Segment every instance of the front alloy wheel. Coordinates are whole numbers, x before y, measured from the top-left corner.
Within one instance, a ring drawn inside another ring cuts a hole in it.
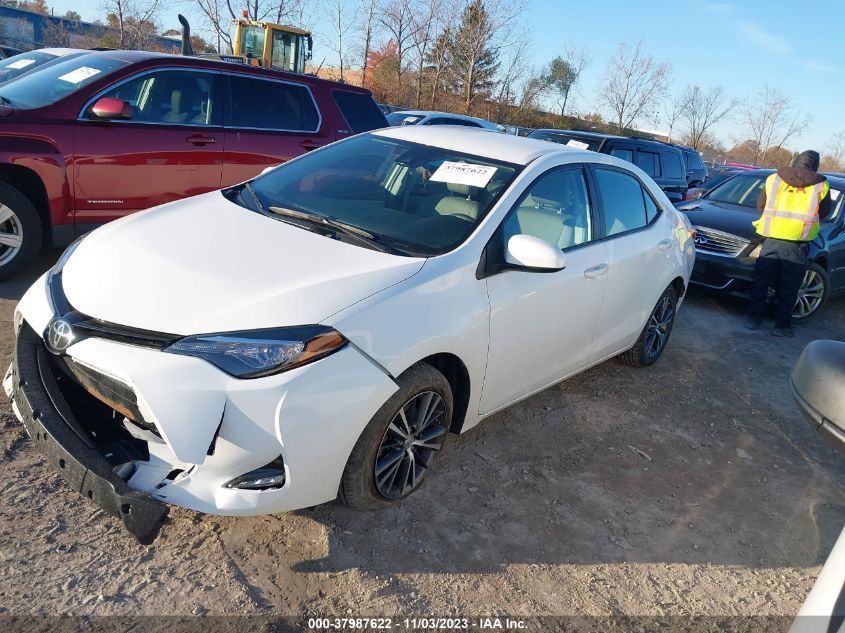
[[[816,314],[823,306],[827,299],[829,289],[827,275],[823,268],[817,264],[813,263],[807,269],[798,293],[792,316],[794,320],[799,321],[808,319]]]
[[[20,220],[13,210],[4,204],[0,203],[0,268],[8,263],[16,257],[20,251],[23,241],[23,228]]]
[[[395,379],[399,388],[382,406],[366,426],[351,452],[343,474],[339,490],[339,498],[352,508],[369,510],[384,507],[409,495],[421,485],[448,437],[453,413],[453,397],[450,384],[441,372],[427,363],[417,363]]]
[[[436,392],[428,391],[415,396],[401,407],[391,422],[380,443],[374,470],[375,484],[379,493],[387,499],[396,499],[405,496],[418,486],[425,474],[434,455],[442,447],[442,438],[448,430],[443,426],[447,417],[443,399]]]

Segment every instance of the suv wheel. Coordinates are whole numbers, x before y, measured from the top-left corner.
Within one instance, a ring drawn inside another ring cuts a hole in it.
[[[29,199],[20,192],[6,183],[0,182],[0,279],[6,279],[17,274],[38,255],[43,241],[43,231],[41,221],[35,208]]]
[[[797,298],[792,317],[794,321],[799,322],[805,321],[816,315],[826,303],[829,293],[829,279],[826,271],[818,263],[811,263],[806,270]]]
[[[351,453],[342,477],[339,493],[340,499],[352,508],[365,510],[376,509],[405,498],[421,484],[448,437],[453,408],[453,398],[448,382],[441,372],[428,364],[420,363],[410,368],[397,379],[400,388],[376,413],[359,438]]]

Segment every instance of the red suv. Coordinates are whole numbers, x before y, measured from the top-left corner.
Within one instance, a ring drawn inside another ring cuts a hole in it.
[[[93,227],[136,211],[247,180],[269,166],[281,163],[312,149],[356,133],[387,126],[385,118],[367,90],[328,81],[217,60],[131,51],[102,51],[58,61],[0,87],[0,279],[10,277],[36,256],[44,240],[61,247]]]

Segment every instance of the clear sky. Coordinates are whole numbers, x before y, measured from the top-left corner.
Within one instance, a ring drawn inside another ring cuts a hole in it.
[[[648,53],[658,60],[672,63],[673,92],[679,92],[688,83],[725,86],[727,99],[751,96],[766,83],[780,89],[799,108],[813,117],[807,132],[789,142],[793,149],[823,149],[830,134],[845,129],[845,39],[842,34],[845,17],[845,0],[808,0],[799,3],[769,0],[588,0],[528,0],[523,20],[532,33],[530,62],[540,67],[571,43],[586,47],[592,61],[586,70],[574,106],[581,113],[596,110],[595,90],[603,75],[608,60],[621,41],[643,38]],[[102,16],[101,0],[46,0],[58,15],[72,8],[88,21]],[[185,12],[198,32],[201,20],[189,1],[170,1],[161,15],[162,28],[178,28],[177,13]],[[718,126],[717,135],[728,145],[743,136],[740,121],[729,119]],[[333,54],[325,42],[315,37],[314,59],[332,65]],[[654,127],[642,121],[641,127]]]

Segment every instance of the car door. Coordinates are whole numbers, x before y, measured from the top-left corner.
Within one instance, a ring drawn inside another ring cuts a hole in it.
[[[671,230],[666,228],[667,219],[659,212],[659,207],[637,177],[630,172],[615,167],[595,165],[592,169],[602,212],[602,230],[607,251],[608,272],[606,294],[599,320],[596,341],[597,355],[602,358],[612,355],[630,347],[640,333],[648,315],[662,292],[671,280],[666,278],[668,267],[661,261],[667,258],[672,245]]]
[[[486,278],[491,310],[488,361],[480,407],[482,413],[489,413],[562,379],[584,367],[594,358],[593,339],[604,296],[608,266],[605,245],[600,241],[594,241],[594,208],[584,166],[568,166],[548,171],[531,184],[505,219],[488,247],[503,251],[508,239],[519,234],[531,235],[556,245],[563,250],[567,261],[564,269],[553,272],[540,272],[506,268]]]
[[[323,122],[320,110],[308,84],[244,74],[228,74],[228,82],[231,104],[224,123],[226,144],[222,180],[224,187],[252,178],[267,167],[280,164],[333,141],[334,135],[328,135],[329,122]]]
[[[834,291],[841,291],[845,286],[845,215],[843,211],[845,207],[845,194],[842,190],[830,188],[831,203],[831,214],[822,226],[822,231],[828,235],[826,246],[830,256],[829,266],[831,287]]]
[[[153,69],[131,76],[95,95],[86,105],[74,128],[74,212],[76,224],[102,223],[132,212],[219,188],[223,158],[222,104],[218,73],[195,69]],[[128,102],[133,114],[126,120],[100,120],[93,113],[93,105],[104,96]]]

